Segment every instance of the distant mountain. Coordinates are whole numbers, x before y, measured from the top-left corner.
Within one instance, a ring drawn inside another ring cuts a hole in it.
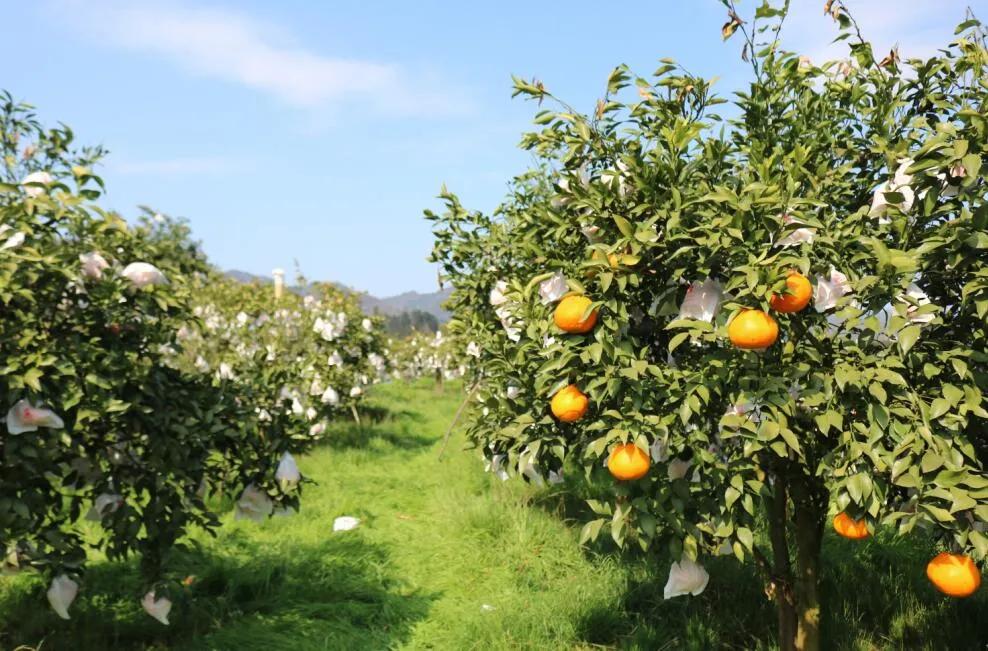
[[[380,313],[386,315],[400,314],[404,312],[421,311],[431,314],[442,322],[447,321],[451,315],[440,307],[450,297],[451,289],[430,293],[422,293],[411,291],[387,298],[379,298],[366,294],[361,294],[361,303],[364,310],[370,313]]]
[[[334,283],[342,290],[346,292],[359,295],[362,309],[369,314],[379,314],[387,316],[392,316],[419,311],[433,315],[441,323],[448,321],[451,315],[440,307],[450,296],[451,289],[428,293],[409,291],[392,297],[378,298],[367,293],[358,291],[338,283]],[[224,273],[236,281],[246,283],[256,282],[267,283],[273,282],[270,277],[257,275],[239,270],[229,270]]]
[[[268,277],[255,275],[241,270],[229,270],[223,273],[227,276],[241,283],[250,283],[254,282],[269,283],[273,282],[272,278]]]

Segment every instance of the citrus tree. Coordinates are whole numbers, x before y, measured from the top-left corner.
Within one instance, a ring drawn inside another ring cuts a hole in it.
[[[153,258],[168,260],[182,277],[201,282],[205,279],[206,274],[213,270],[200,243],[192,238],[192,232],[187,220],[173,217],[154,210],[146,206],[140,206],[141,213],[132,226],[133,234],[143,242]]]
[[[240,283],[213,272],[198,284],[194,312],[198,318],[196,325],[179,331],[181,350],[174,359],[177,367],[212,376],[215,385],[236,387],[235,393],[252,395],[254,417],[262,422],[283,421],[280,428],[291,431],[300,444],[320,440],[330,419],[354,414],[367,386],[385,378],[388,371],[381,319],[362,314],[357,297],[328,284],[305,285],[305,296],[291,291],[276,299],[269,286]]]
[[[204,270],[204,260],[187,241],[188,231],[152,219],[134,227],[95,204],[103,185],[91,169],[103,152],[91,149],[73,149],[71,131],[64,127],[48,130],[37,122],[30,107],[4,96],[0,102],[0,142],[4,163],[0,193],[0,398],[5,416],[0,436],[0,540],[5,574],[33,568],[52,578],[47,597],[59,616],[66,618],[78,592],[88,549],[99,548],[111,558],[139,554],[147,592],[141,602],[149,614],[167,624],[173,579],[168,570],[168,556],[191,527],[214,528],[220,520],[206,500],[210,494],[238,497],[237,513],[259,518],[298,504],[300,475],[288,452],[297,448],[292,432],[275,422],[254,430],[245,427],[254,417],[252,395],[237,386],[217,385],[209,375],[184,371],[171,362],[181,349],[179,331],[195,327],[190,274]]]
[[[490,470],[539,482],[572,463],[610,487],[589,504],[595,515],[582,529],[584,542],[606,533],[621,546],[665,547],[674,555],[665,597],[701,593],[709,579],[701,557],[725,553],[759,565],[778,607],[781,648],[819,649],[821,542],[827,522],[847,538],[862,538],[876,531],[937,537],[945,550],[926,569],[932,583],[948,595],[965,596],[977,589],[988,546],[988,475],[984,472],[988,351],[986,343],[988,211],[982,162],[988,150],[985,32],[973,18],[960,25],[956,42],[931,59],[901,62],[896,51],[877,57],[840,1],[825,6],[849,49],[847,60],[819,63],[781,50],[778,39],[789,6],[764,2],[746,23],[729,3],[723,35],[744,34],[743,56],[752,66],[752,83],[731,105],[712,94],[710,83],[666,59],[651,79],[635,77],[623,66],[614,70],[593,115],[584,115],[556,99],[540,81],[515,80],[515,93],[539,101],[538,129],[521,140],[541,162],[515,181],[512,192],[492,216],[469,211],[444,189],[445,212],[426,212],[437,234],[433,256],[453,285],[451,331],[473,343],[471,373],[484,409],[476,410],[468,432],[485,452]]]
[[[387,350],[393,374],[401,379],[412,380],[425,377],[432,377],[440,384],[445,380],[451,380],[460,377],[465,370],[463,359],[466,351],[441,329],[434,334],[417,332],[407,337],[389,340]]]

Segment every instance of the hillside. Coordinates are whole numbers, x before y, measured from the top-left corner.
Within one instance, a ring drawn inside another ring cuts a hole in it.
[[[442,324],[449,319],[449,315],[440,305],[449,298],[451,290],[447,289],[430,293],[422,293],[414,291],[405,292],[394,296],[381,298],[359,291],[338,283],[334,283],[343,290],[360,296],[362,310],[368,313],[391,316],[418,311],[424,312],[433,316]],[[229,270],[224,273],[232,279],[245,283],[254,282],[271,283],[272,279],[266,276],[261,276],[238,270]]]

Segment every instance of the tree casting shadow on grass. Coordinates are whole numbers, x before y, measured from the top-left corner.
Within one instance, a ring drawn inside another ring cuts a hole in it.
[[[959,600],[942,597],[925,578],[925,565],[936,552],[933,543],[920,533],[904,539],[881,534],[860,543],[828,534],[824,543],[823,597],[824,601],[823,640],[826,649],[919,649],[984,650],[988,644],[988,594],[984,589],[972,598]],[[742,566],[731,557],[702,560],[711,577],[707,590],[698,597],[680,597],[667,601],[662,597],[671,559],[664,554],[651,560],[632,550],[621,552],[607,536],[585,551],[590,556],[619,553],[628,568],[630,578],[619,608],[602,608],[586,613],[579,626],[586,643],[630,649],[776,649],[776,618],[774,606],[764,593],[765,581],[752,565]],[[593,516],[584,500],[607,489],[570,474],[565,489],[539,491],[530,503],[577,527]]]
[[[404,450],[414,450],[428,447],[435,443],[435,438],[417,433],[426,419],[419,413],[407,410],[389,408],[377,405],[369,405],[360,409],[360,422],[345,420],[329,424],[321,445],[335,450],[360,449],[381,445]]]
[[[20,644],[47,650],[208,649],[387,649],[404,642],[415,623],[425,618],[436,595],[409,590],[400,579],[388,574],[388,555],[382,547],[364,542],[357,533],[335,534],[316,545],[289,544],[268,549],[237,531],[223,537],[222,550],[204,549],[178,552],[171,567],[181,574],[195,577],[190,587],[172,590],[171,626],[165,627],[151,619],[138,604],[143,589],[134,562],[94,564],[86,574],[84,590],[71,608],[72,620],[63,622],[48,608],[41,580],[20,580],[0,598],[0,648],[13,648]]]

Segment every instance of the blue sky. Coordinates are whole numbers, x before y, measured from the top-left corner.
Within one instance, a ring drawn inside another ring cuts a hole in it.
[[[722,42],[718,34],[726,12],[716,0],[655,0],[619,3],[443,2],[188,1],[40,0],[5,6],[6,28],[0,51],[6,64],[1,86],[37,106],[44,121],[69,123],[85,143],[101,143],[112,152],[101,172],[109,187],[105,204],[132,218],[139,203],[187,219],[217,265],[267,275],[274,266],[291,269],[296,258],[309,278],[332,280],[381,296],[436,289],[436,270],[424,261],[431,247],[430,227],[421,216],[444,182],[470,207],[490,211],[504,193],[507,180],[527,166],[530,157],[515,147],[537,107],[510,96],[510,74],[540,78],[553,92],[579,108],[591,111],[613,66],[625,62],[641,75],[651,73],[660,57],[673,56],[697,74],[718,76],[722,95],[747,81],[747,68],[738,58],[741,41]],[[898,41],[904,54],[927,54],[949,41],[968,4],[978,8],[986,0],[847,0],[869,37],[884,50]],[[792,0],[795,10],[787,32],[786,45],[818,60],[841,51],[827,45],[837,32],[821,14],[823,0]],[[745,0],[738,5],[747,16],[755,4]]]

